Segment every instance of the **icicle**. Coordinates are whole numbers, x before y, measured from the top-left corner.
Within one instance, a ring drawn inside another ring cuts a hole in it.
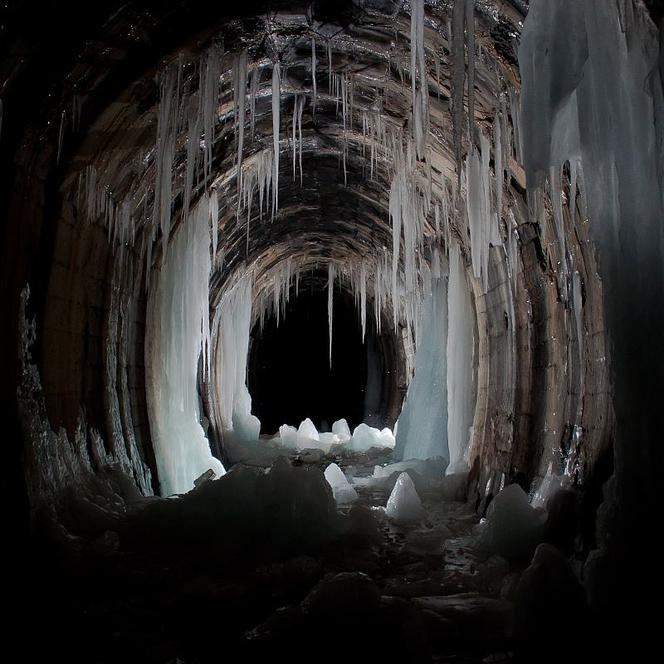
[[[328,91],[331,96],[332,94],[332,81],[333,77],[332,70],[332,53],[331,42],[329,39],[327,42],[328,66],[328,86],[329,90]]]
[[[497,113],[494,119],[494,157],[496,184],[496,214],[500,220],[502,213],[503,187],[504,178],[503,161],[503,147],[502,142],[501,119]]]
[[[279,62],[275,62],[273,67],[272,78],[272,118],[273,140],[273,174],[272,189],[273,193],[272,202],[272,219],[276,215],[278,207],[279,179],[279,153],[280,131],[280,66]]]
[[[411,74],[412,114],[414,122],[414,135],[418,160],[425,157],[425,143],[428,136],[428,88],[424,50],[424,38],[423,34],[424,18],[424,0],[411,0],[411,39],[410,43],[411,55]],[[416,89],[417,72],[419,68],[420,83],[419,92]]]
[[[367,267],[366,258],[362,258],[360,274],[360,305],[361,315],[362,337],[363,342],[365,341],[366,331],[366,305],[367,295],[366,291],[367,279]]]
[[[240,212],[240,193],[242,190],[242,168],[244,144],[245,107],[246,93],[247,63],[247,53],[244,49],[238,57],[235,68],[234,96],[235,110],[234,118],[235,128],[235,134],[237,142],[237,167],[238,209],[238,217]]]
[[[206,62],[201,68],[199,88],[199,102],[202,107],[200,113],[203,119],[203,126],[205,146],[204,157],[204,174],[206,179],[211,176],[212,152],[214,140],[214,128],[218,109],[221,69],[221,55],[213,48],[208,51]]]
[[[475,134],[474,88],[475,78],[475,29],[474,6],[474,0],[466,0],[466,27],[467,41],[468,63],[468,116],[470,140],[474,142]]]
[[[303,183],[302,154],[302,119],[304,104],[304,99],[301,99],[300,101],[297,119],[298,125],[298,142],[300,178],[300,187]]]
[[[455,0],[453,9],[452,52],[452,78],[451,85],[452,89],[453,133],[458,179],[458,183],[460,186],[462,166],[461,160],[462,148],[461,140],[464,115],[463,103],[465,71],[464,36],[465,0]]]
[[[168,71],[164,76],[161,85],[161,93],[158,112],[157,133],[157,141],[155,151],[155,169],[156,179],[152,221],[154,225],[153,230],[153,237],[156,232],[157,225],[161,228],[162,236],[162,264],[166,257],[166,252],[170,230],[171,218],[172,193],[173,177],[172,172],[175,147],[177,124],[177,94],[172,72]]]
[[[317,57],[316,56],[316,47],[315,38],[312,37],[311,44],[311,61],[312,83],[312,117],[315,118],[316,107],[317,103],[317,91],[316,68]]]
[[[259,92],[260,70],[258,66],[255,66],[251,73],[250,82],[250,116],[251,140],[253,143],[255,135],[255,118],[256,98]]]
[[[329,364],[331,370],[332,364],[332,342],[333,320],[333,297],[335,273],[336,273],[335,265],[330,261],[328,264],[328,281],[327,285],[328,291],[328,300],[327,304],[328,310],[329,344]]]
[[[65,110],[62,110],[61,114],[59,130],[56,164],[59,164],[62,150],[64,135],[64,131],[66,118],[66,114]]]
[[[298,97],[296,93],[293,97],[292,127],[292,172],[293,182],[296,178],[296,150],[297,146],[296,141],[296,137],[298,106]]]
[[[185,183],[183,198],[183,220],[188,217],[190,209],[194,175],[198,161],[198,156],[200,148],[200,118],[198,113],[192,112],[188,119],[188,128],[186,152],[186,160]]]
[[[210,191],[209,200],[209,206],[208,211],[211,224],[212,254],[212,261],[214,265],[216,259],[218,236],[218,229],[219,207],[217,190],[214,188]]]

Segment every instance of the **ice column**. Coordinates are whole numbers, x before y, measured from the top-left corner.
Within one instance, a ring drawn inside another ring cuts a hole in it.
[[[415,362],[415,372],[409,387],[404,405],[399,419],[396,438],[395,459],[399,460],[416,458],[425,459],[440,456],[449,459],[447,432],[447,387],[446,372],[447,320],[447,285],[445,277],[432,278],[431,292],[422,303],[420,331]]]
[[[219,476],[225,472],[220,460],[212,456],[208,440],[200,423],[198,388],[198,366],[202,354],[204,359],[203,367],[207,364],[209,332],[208,310],[209,306],[210,242],[208,200],[205,196],[169,244],[166,259],[151,297],[151,323],[154,335],[147,359],[153,384],[153,401],[151,405],[152,436],[162,495],[185,492],[193,488],[193,481],[210,468]]]
[[[447,430],[449,451],[449,460],[448,473],[465,470],[464,456],[468,446],[474,413],[473,390],[473,337],[474,321],[470,296],[462,257],[457,243],[453,242],[450,247],[449,256],[448,315],[447,360],[447,382],[448,416]]]
[[[251,414],[251,399],[246,383],[246,376],[252,305],[252,274],[245,274],[230,290],[225,293],[216,314],[221,355],[221,363],[216,372],[217,382],[217,393],[222,395],[221,413],[222,427],[237,441],[257,440],[260,433],[260,421]]]

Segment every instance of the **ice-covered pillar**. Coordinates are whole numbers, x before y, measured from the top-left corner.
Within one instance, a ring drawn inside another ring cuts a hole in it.
[[[658,33],[642,3],[629,0],[610,2],[603,0],[532,0],[524,27],[518,56],[522,78],[522,130],[529,191],[537,187],[550,167],[559,167],[565,159],[580,158],[592,235],[598,249],[607,330],[610,338],[616,424],[614,448],[614,480],[604,503],[611,522],[599,525],[599,541],[609,555],[604,557],[607,584],[620,577],[613,573],[627,558],[628,547],[652,527],[655,506],[662,502],[658,479],[662,466],[661,397],[664,385],[664,346],[661,338],[664,327],[664,216],[662,176],[664,172],[664,110]],[[631,592],[642,583],[631,574],[629,587],[617,589]],[[620,593],[610,592],[618,602]]]

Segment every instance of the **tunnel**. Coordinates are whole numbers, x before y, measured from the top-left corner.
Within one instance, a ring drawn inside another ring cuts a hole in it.
[[[70,661],[188,663],[266,659],[436,662],[631,661],[657,639],[656,614],[649,607],[661,578],[654,552],[661,492],[664,263],[664,62],[661,33],[664,10],[657,0],[330,0],[224,3],[185,0],[67,3],[14,0],[1,8],[0,139],[2,230],[2,405],[6,426],[2,478],[9,575],[18,592],[8,595],[9,625],[28,661],[63,655]],[[42,638],[18,637],[37,624]]]

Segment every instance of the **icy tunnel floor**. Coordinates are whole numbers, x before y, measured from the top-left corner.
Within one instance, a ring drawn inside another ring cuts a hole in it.
[[[77,540],[55,573],[47,573],[42,597],[59,598],[49,623],[53,640],[65,637],[71,657],[90,662],[132,661],[170,663],[257,661],[277,653],[293,661],[358,661],[359,657],[382,657],[384,661],[499,662],[511,660],[511,597],[519,574],[497,555],[483,561],[472,551],[478,522],[473,506],[449,498],[449,486],[418,487],[427,516],[420,524],[396,526],[374,507],[385,506],[390,490],[358,488],[360,498],[353,506],[327,512],[314,484],[297,490],[310,493],[315,524],[309,523],[305,511],[295,523],[272,503],[266,513],[255,516],[242,494],[235,497],[246,507],[210,515],[202,513],[227,490],[241,493],[248,478],[276,475],[272,485],[257,479],[257,491],[266,497],[287,489],[293,477],[314,476],[313,467],[325,468],[329,458],[309,464],[294,456],[266,475],[255,469],[235,469],[224,482],[209,482],[181,499],[142,501],[128,505],[123,518],[91,541]],[[366,454],[346,455],[338,464],[357,475],[371,474],[374,464],[389,461],[385,452],[381,461]],[[244,530],[239,537],[213,529],[218,522]],[[336,528],[334,536],[318,539],[318,528]],[[285,533],[283,542],[275,529],[263,526],[274,519]],[[245,528],[240,518],[256,520],[256,529]],[[234,489],[228,480],[234,474]]]

